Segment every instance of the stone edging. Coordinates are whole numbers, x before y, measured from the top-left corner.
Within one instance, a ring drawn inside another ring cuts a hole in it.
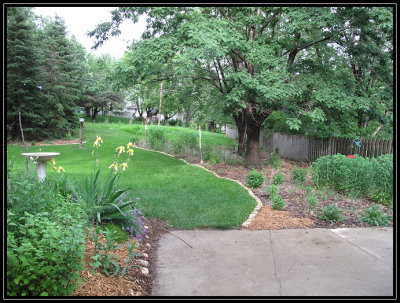
[[[217,175],[216,173],[210,170],[199,164],[192,164],[183,159],[175,157],[175,156],[164,152],[148,149],[140,147],[134,145],[135,148],[138,148],[144,150],[161,153],[162,154],[178,159],[186,163],[187,164],[199,167],[206,171],[211,173],[217,177],[220,178],[232,181],[237,183],[246,190],[248,191],[249,195],[255,199],[257,203],[257,205],[249,216],[249,217],[246,221],[242,223],[242,228],[247,228],[250,224],[253,219],[261,208],[262,207],[262,203],[260,199],[248,188],[245,186],[239,181]]]

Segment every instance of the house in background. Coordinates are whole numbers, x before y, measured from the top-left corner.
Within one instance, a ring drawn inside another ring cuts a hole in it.
[[[104,111],[106,112],[101,111],[100,110],[99,115],[111,116],[125,118],[131,118],[135,119],[135,118],[139,117],[138,109],[137,105],[130,105],[132,104],[125,106],[124,110],[122,111]],[[179,120],[184,121],[185,115],[181,113],[178,113],[168,120]],[[159,115],[156,115],[152,117],[152,121],[158,121],[158,119]],[[147,118],[147,114],[145,111],[143,114],[143,118]],[[163,114],[161,114],[161,115],[161,120],[165,119]]]

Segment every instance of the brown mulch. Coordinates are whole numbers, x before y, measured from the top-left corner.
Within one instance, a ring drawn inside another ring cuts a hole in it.
[[[80,143],[80,139],[78,138],[74,138],[76,139],[57,139],[53,141],[45,141],[47,140],[36,142],[34,144],[35,146],[39,146],[58,145],[63,145],[78,144]],[[9,140],[11,141],[7,141],[7,144],[22,146],[24,145],[23,142],[19,141],[15,141]],[[32,142],[26,142],[27,147],[31,146]]]
[[[92,262],[91,257],[94,251],[94,243],[90,236],[86,240],[86,248],[84,260],[86,269],[80,272],[80,276],[82,280],[82,284],[76,289],[72,296],[79,296],[83,297],[90,296],[151,296],[152,288],[156,272],[155,265],[157,255],[158,239],[167,231],[165,223],[157,219],[150,219],[143,218],[147,227],[147,232],[145,237],[137,242],[136,251],[138,255],[130,262],[125,274],[122,278],[120,274],[121,271],[114,276],[106,276],[100,269],[96,269],[92,274],[90,263]],[[130,256],[126,244],[124,246],[112,252],[113,256],[117,254],[121,268],[126,266],[125,261]],[[139,260],[149,261],[147,266],[143,266]],[[141,272],[143,267],[148,268],[148,273]],[[131,239],[127,241],[132,244],[135,240]],[[106,243],[102,238],[101,242]]]

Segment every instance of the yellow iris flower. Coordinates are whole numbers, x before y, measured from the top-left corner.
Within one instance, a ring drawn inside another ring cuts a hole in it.
[[[65,170],[61,165],[60,167],[59,165],[58,170],[57,172],[60,173],[61,171],[65,171]]]
[[[124,146],[120,146],[116,148],[116,154],[118,152],[120,154],[124,152],[125,152],[125,147]]]
[[[101,145],[99,144],[104,142],[103,141],[100,136],[97,135],[96,138],[95,143],[94,141],[93,147],[97,147]]]
[[[124,172],[127,167],[127,163],[123,163],[119,166],[122,167],[122,168]]]
[[[116,163],[114,162],[113,164],[108,167],[111,168],[115,171],[119,170],[118,169],[118,167]]]
[[[134,151],[133,149],[128,149],[128,151],[127,151],[129,155],[133,155]]]

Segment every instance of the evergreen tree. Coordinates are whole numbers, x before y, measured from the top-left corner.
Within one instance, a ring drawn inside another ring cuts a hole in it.
[[[59,137],[64,135],[77,125],[77,120],[75,106],[75,100],[77,100],[79,95],[79,79],[77,75],[76,54],[73,53],[75,43],[71,43],[66,36],[66,29],[64,20],[56,16],[54,20],[46,24],[42,33],[43,41],[41,74],[43,78],[42,91],[46,100],[45,104],[45,116],[46,124],[44,125],[45,129],[55,137]]]
[[[43,125],[44,121],[41,115],[44,109],[40,94],[40,80],[38,77],[39,71],[38,67],[39,63],[37,53],[37,48],[35,36],[36,27],[32,20],[33,16],[30,8],[22,7],[9,7],[7,10],[7,77],[6,81],[7,89],[7,132],[8,138],[13,139],[20,137],[19,118],[19,112],[21,112],[23,129],[26,138],[43,135],[37,128]]]

